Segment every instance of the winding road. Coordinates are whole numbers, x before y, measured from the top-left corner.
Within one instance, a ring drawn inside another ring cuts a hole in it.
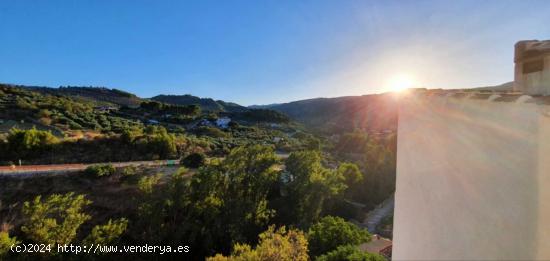
[[[392,196],[385,200],[374,209],[369,212],[363,222],[363,226],[365,226],[370,233],[375,234],[377,233],[376,228],[384,218],[388,216],[393,212],[394,208],[394,196],[392,193]]]

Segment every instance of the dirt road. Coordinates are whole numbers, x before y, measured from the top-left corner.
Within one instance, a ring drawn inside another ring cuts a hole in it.
[[[31,177],[46,175],[58,175],[85,170],[88,166],[92,165],[101,164],[109,164],[107,163],[95,163],[93,164],[65,164],[43,165],[34,165],[12,166],[0,166],[0,177],[4,176],[8,176],[24,178]],[[122,162],[109,163],[116,167],[123,167],[132,165],[136,166],[140,165],[147,166],[160,166],[173,165],[178,161],[172,160],[159,160],[155,161],[144,161]]]

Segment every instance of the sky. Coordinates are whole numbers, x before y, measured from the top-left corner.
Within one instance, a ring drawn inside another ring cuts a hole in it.
[[[16,84],[47,86],[102,86],[130,91],[141,97],[150,97],[160,94],[188,94],[235,102],[244,105],[277,103],[310,98],[371,94],[390,90],[395,79],[407,78],[409,83],[417,87],[440,88],[459,88],[496,85],[513,80],[513,45],[520,39],[550,39],[550,1],[508,0],[486,1],[404,1],[298,0],[199,1],[81,0],[67,1],[1,0],[0,8],[0,82]]]

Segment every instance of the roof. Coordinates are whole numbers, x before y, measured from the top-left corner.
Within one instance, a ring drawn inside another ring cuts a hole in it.
[[[536,57],[550,54],[550,40],[539,41],[537,40],[527,40],[525,41],[520,41],[516,43],[515,48],[515,62],[519,62]]]
[[[361,244],[358,248],[364,251],[371,253],[379,253],[383,250],[388,248],[392,246],[392,241],[388,239],[381,237],[377,235],[372,235],[372,240],[366,243]]]
[[[534,95],[532,96],[526,95],[520,92],[508,91],[489,91],[467,90],[453,90],[431,89],[433,90],[419,91],[413,92],[414,94],[426,96],[431,97],[445,97],[457,99],[482,100],[490,102],[503,102],[526,103],[532,103],[540,105],[550,105],[550,96]]]

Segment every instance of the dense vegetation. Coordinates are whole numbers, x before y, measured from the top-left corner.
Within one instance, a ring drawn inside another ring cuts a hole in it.
[[[129,128],[143,126],[140,122],[113,114],[100,112],[96,110],[96,106],[100,106],[101,103],[80,99],[75,99],[67,96],[44,94],[23,88],[17,88],[0,84],[0,119],[5,120],[13,120],[17,122],[29,122],[46,129],[50,129],[60,134],[64,130],[83,130],[85,129],[106,132],[112,131],[119,132]]]
[[[166,103],[178,105],[198,105],[202,110],[206,111],[210,111],[217,112],[215,111],[234,112],[242,112],[247,110],[246,107],[241,106],[237,104],[218,100],[218,101],[208,98],[200,98],[195,96],[189,95],[159,95],[151,98],[152,100],[161,102]]]
[[[179,105],[139,99],[139,103],[131,107],[105,102],[123,97],[137,99],[135,95],[114,89],[78,87],[68,87],[56,89],[35,87],[27,88],[0,84],[0,165],[16,163],[20,160],[25,164],[35,164],[101,162],[168,159],[181,158],[195,152],[206,153],[211,156],[224,156],[231,148],[254,143],[273,144],[283,151],[301,150],[307,142],[290,136],[300,128],[281,113],[268,110],[249,110],[243,107],[231,113],[202,111],[200,106],[195,104]],[[216,119],[223,117],[232,117],[230,128],[219,128],[216,124]],[[100,93],[101,100],[93,100],[89,93]]]
[[[113,171],[112,166],[100,166],[86,171],[83,175],[89,179],[110,179],[117,178],[128,184],[136,184],[135,203],[133,208],[125,210],[123,217],[102,217],[105,223],[101,224],[84,210],[92,203],[86,196],[72,192],[65,194],[53,194],[43,198],[39,195],[23,204],[18,220],[23,221],[11,230],[16,232],[6,240],[28,242],[67,243],[92,242],[105,244],[109,242],[161,244],[174,244],[188,242],[193,257],[215,256],[213,260],[240,260],[244,257],[280,255],[282,259],[291,260],[324,255],[344,245],[356,246],[371,239],[369,233],[340,218],[327,216],[331,214],[329,202],[345,200],[343,196],[349,188],[346,184],[348,173],[323,167],[318,153],[309,151],[293,153],[283,162],[278,158],[271,147],[257,145],[233,149],[225,159],[209,163],[190,176],[188,169],[181,169],[168,177],[163,174],[142,174],[134,179],[125,175],[125,171]],[[90,221],[98,225],[90,229],[80,229],[82,225]],[[284,171],[279,167],[282,162],[288,167]],[[285,248],[273,248],[282,243]],[[287,231],[282,226],[294,228]]]
[[[361,251],[358,246],[370,240],[370,234],[349,221],[363,219],[365,212],[392,195],[395,185],[395,134],[376,136],[359,129],[346,131],[348,127],[331,132],[304,127],[282,113],[267,109],[250,109],[226,102],[185,96],[166,96],[147,101],[125,91],[82,87],[63,88],[58,91],[46,88],[25,88],[1,85],[0,93],[0,165],[68,163],[98,163],[75,175],[22,180],[0,176],[4,190],[0,190],[0,257],[16,257],[6,248],[15,242],[34,243],[116,244],[137,245],[141,244],[178,245],[185,243],[192,250],[185,256],[197,260],[368,260],[384,260],[381,256]],[[172,159],[188,168],[130,166],[118,169],[107,162]],[[65,254],[58,254],[47,258],[71,258]],[[101,99],[93,99],[94,92],[103,94]],[[147,255],[141,259],[154,259],[159,256]],[[38,256],[29,255],[22,258],[32,259]]]

